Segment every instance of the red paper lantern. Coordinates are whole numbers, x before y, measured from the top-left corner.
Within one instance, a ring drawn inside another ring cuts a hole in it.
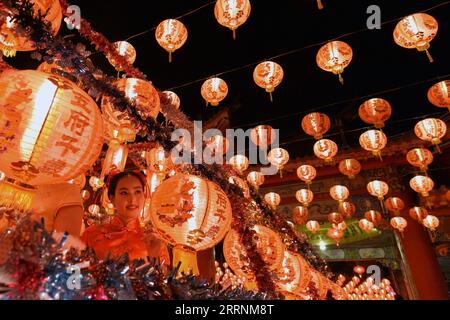
[[[390,118],[392,111],[390,104],[386,100],[379,98],[373,98],[364,102],[359,108],[359,116],[365,123],[372,124],[377,128],[384,128],[384,122]]]
[[[450,112],[450,80],[445,80],[438,83],[437,83],[430,88],[428,92],[428,99],[431,103],[437,107],[444,108],[448,108]]]
[[[343,84],[342,74],[344,70],[350,63],[352,59],[353,55],[352,49],[349,45],[344,42],[340,41],[331,41],[326,44],[320,48],[317,54],[316,59],[317,65],[322,69],[326,71],[331,72],[339,76],[339,81]]]
[[[300,254],[294,253],[287,250],[284,253],[284,257],[282,262],[281,267],[277,273],[277,279],[276,284],[279,289],[285,291],[295,294],[302,293],[307,287],[311,280],[310,268],[308,264]]]
[[[330,194],[333,199],[337,201],[342,202],[346,200],[349,196],[350,194],[348,188],[344,186],[340,185],[336,185],[330,188]]]
[[[386,208],[395,215],[399,215],[402,210],[404,209],[405,205],[402,199],[397,197],[391,197],[387,199],[386,198],[385,204]]]
[[[297,191],[295,196],[296,196],[297,201],[301,203],[302,205],[307,207],[313,201],[314,195],[312,191],[307,189],[301,189]]]
[[[294,223],[299,225],[303,225],[307,222],[308,216],[308,211],[307,207],[303,206],[296,206],[294,209],[293,215],[293,219]]]
[[[247,177],[247,181],[256,189],[258,189],[260,185],[262,185],[263,184],[265,179],[263,174],[259,172],[253,171],[249,173]]]
[[[306,223],[306,228],[311,232],[314,234],[320,229],[320,223],[314,220],[311,220]]]
[[[435,231],[436,227],[437,229],[439,225],[439,219],[436,217],[432,215],[427,215],[422,221],[422,223],[424,226],[432,231]]]
[[[215,17],[219,24],[228,28],[233,31],[233,38],[235,39],[236,35],[235,34],[236,29],[247,21],[251,11],[251,6],[249,0],[243,0],[239,1],[231,0],[218,0],[215,5],[214,12]]]
[[[303,181],[307,184],[311,184],[313,179],[315,178],[317,174],[316,170],[313,166],[309,165],[302,165],[298,167],[297,172],[297,176]]]
[[[276,132],[271,126],[267,125],[259,125],[251,130],[251,134],[250,138],[253,143],[261,148],[266,149],[274,142],[277,136]]]
[[[356,208],[354,204],[350,202],[344,202],[346,201],[342,202],[341,202],[338,207],[338,211],[346,218],[351,218],[356,212]]]
[[[407,220],[402,217],[396,216],[398,217],[395,217],[391,218],[390,223],[393,228],[398,230],[402,233],[407,226]]]
[[[380,157],[381,159],[381,150],[386,146],[387,142],[387,138],[385,134],[381,131],[379,130],[368,130],[361,135],[359,139],[360,144],[362,148],[373,153],[374,155]]]
[[[422,196],[427,197],[429,196],[429,192],[434,189],[434,183],[432,179],[426,176],[418,175],[417,175],[410,180],[410,187],[416,192],[421,194]]]
[[[120,41],[113,43],[113,45],[118,55],[124,57],[124,58],[127,63],[131,65],[135,62],[136,56],[136,51],[134,47],[128,42],[124,41]],[[111,56],[107,56],[109,62],[112,66],[116,68],[117,71],[123,71],[122,69],[116,60]]]
[[[232,157],[231,157],[229,163],[230,161],[230,165],[241,174],[247,169],[249,165],[249,161],[247,157],[243,155],[236,155]]]
[[[366,212],[364,216],[366,220],[367,220],[373,223],[375,225],[373,226],[378,226],[382,219],[381,213],[375,210],[370,210]]]
[[[333,224],[338,224],[342,222],[343,222],[344,218],[343,217],[340,213],[334,212],[329,214],[328,215],[328,221]]]
[[[331,123],[329,117],[325,114],[317,112],[313,112],[303,117],[301,124],[302,128],[307,135],[313,136],[317,140],[322,139],[324,134],[330,129]]]
[[[265,194],[264,199],[269,205],[270,206],[275,210],[280,203],[281,202],[281,198],[280,195],[274,192],[270,192],[270,193]]]
[[[233,176],[229,177],[229,182],[232,184],[234,184],[241,188],[241,189],[243,193],[246,198],[250,198],[250,190],[246,182],[242,179],[236,176]]]
[[[342,231],[337,229],[332,228],[327,231],[327,236],[335,241],[337,246],[339,246],[339,242],[342,237],[343,237],[343,233]]]
[[[359,227],[364,231],[367,233],[372,231],[374,228],[374,224],[368,220],[366,219],[363,219],[359,220]]]
[[[410,209],[409,212],[410,217],[419,222],[420,222],[428,216],[428,212],[427,209],[420,207],[414,207]]]
[[[289,159],[289,155],[288,151],[282,148],[276,148],[271,150],[268,154],[268,161],[279,170],[281,175],[281,171],[286,164],[288,163]]]
[[[357,267],[356,265],[353,269],[354,272],[360,276],[362,276],[365,272],[366,271],[364,267],[359,265]]]
[[[387,183],[383,181],[377,180],[376,180],[369,182],[367,185],[367,189],[369,193],[373,196],[376,196],[380,201],[384,200],[384,196],[389,192],[389,187]]]
[[[228,139],[219,134],[220,135],[215,135],[211,137],[210,138],[206,143],[206,147],[210,150],[210,154],[213,158],[216,154],[221,155],[222,155],[226,154],[229,148],[229,144]]]
[[[433,159],[433,154],[428,149],[422,148],[416,148],[409,151],[406,156],[407,161],[413,166],[418,167],[421,169],[419,170],[425,171],[428,169],[428,165],[432,163]]]
[[[159,45],[165,49],[169,54],[169,62],[173,61],[172,60],[172,53],[176,50],[183,46],[186,41],[188,36],[188,32],[185,26],[180,21],[173,19],[168,19],[161,22],[157,27],[155,33],[155,37]]]
[[[336,155],[338,151],[338,147],[334,141],[327,139],[321,139],[314,144],[314,154],[319,158],[324,160],[328,163],[333,161],[334,156]]]
[[[439,119],[433,118],[428,118],[418,122],[415,127],[414,131],[417,137],[422,140],[430,142],[437,147],[437,148],[440,153],[439,144],[441,143],[441,139],[445,136],[447,128],[445,122]]]
[[[207,106],[209,102],[213,106],[217,106],[223,100],[224,100],[228,93],[228,87],[225,81],[217,77],[206,80],[203,84],[201,88],[201,95],[205,100]]]
[[[253,78],[256,84],[260,87],[266,90],[270,95],[271,102],[273,100],[272,93],[276,87],[280,84],[283,78],[284,74],[282,67],[278,64],[274,62],[270,61],[266,61],[257,65],[255,69],[254,68]]]
[[[342,174],[347,176],[351,179],[352,179],[360,172],[362,167],[360,163],[355,159],[344,159],[346,160],[342,160],[339,164],[339,170]]]

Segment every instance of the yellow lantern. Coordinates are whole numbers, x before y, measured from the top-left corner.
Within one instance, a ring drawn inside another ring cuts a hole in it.
[[[347,43],[340,41],[331,41],[326,44],[320,48],[317,54],[316,59],[317,65],[322,69],[328,72],[331,72],[339,76],[339,80],[342,85],[344,82],[342,76],[344,70],[350,63],[352,59],[353,53],[351,47]]]
[[[322,159],[326,162],[324,163],[329,163],[333,162],[333,157],[337,154],[338,150],[338,148],[337,144],[333,141],[329,139],[322,139],[317,141],[314,145],[313,149],[314,153],[318,158]]]
[[[227,96],[228,92],[228,87],[225,81],[219,78],[213,78],[206,80],[203,84],[201,88],[201,95],[205,100],[207,106],[209,102],[213,106],[217,106]]]
[[[409,49],[415,48],[419,51],[425,51],[428,57],[430,62],[434,62],[428,51],[431,42],[437,34],[438,28],[438,22],[431,16],[425,13],[416,13],[403,18],[396,26],[393,34],[395,42],[400,46]]]
[[[281,179],[282,177],[282,170],[284,166],[288,163],[289,159],[289,155],[288,151],[282,148],[276,148],[271,150],[268,154],[268,161],[279,170],[280,174]]]
[[[232,157],[231,157],[229,161],[230,165],[237,171],[242,175],[245,170],[247,170],[247,169],[249,165],[249,161],[247,157],[243,155],[236,155]]]
[[[61,183],[76,177],[86,172],[98,158],[102,147],[102,120],[100,112],[94,101],[83,91],[73,83],[63,77],[32,70],[6,70],[0,76],[0,104],[3,110],[0,114],[0,170],[7,174],[0,186],[0,205],[26,211],[31,205],[33,190],[37,185]]]
[[[428,118],[418,122],[415,127],[414,131],[417,137],[422,140],[431,142],[434,146],[435,145],[439,153],[441,153],[439,146],[441,140],[445,136],[447,128],[445,122],[439,119],[433,118]]]
[[[237,38],[236,37],[236,29],[247,21],[251,11],[251,6],[249,0],[217,0],[214,10],[215,18],[221,25],[226,27],[232,30],[233,34],[233,39]]]
[[[280,84],[283,78],[284,74],[282,67],[278,64],[274,62],[270,61],[266,61],[257,65],[254,70],[253,77],[256,84],[260,87],[266,90],[270,95],[270,100],[273,101],[272,93],[276,87]]]
[[[172,60],[172,53],[176,50],[183,46],[186,41],[188,36],[188,32],[184,24],[177,20],[173,19],[166,19],[159,24],[156,29],[155,34],[156,39],[159,45],[165,49],[169,54],[169,64]]]
[[[266,194],[265,193],[264,199],[269,206],[274,210],[277,208],[281,201],[281,199],[280,195],[274,192],[270,192]]]
[[[444,108],[448,108],[450,112],[450,80],[446,80],[435,84],[429,89],[428,94],[428,99],[431,103],[437,107]]]
[[[377,180],[376,180],[369,182],[367,185],[367,189],[369,193],[373,196],[377,197],[380,201],[384,200],[384,196],[389,192],[389,188],[388,184],[383,181]]]
[[[124,58],[127,63],[131,65],[135,62],[136,56],[136,51],[134,47],[128,42],[124,41],[118,41],[113,43],[113,45],[118,55]],[[112,66],[116,68],[117,71],[123,71],[122,68],[116,60],[111,56],[107,56],[107,58],[109,62]]]
[[[308,207],[311,202],[313,201],[314,195],[312,191],[308,189],[301,189],[296,192],[295,196],[298,202],[300,202],[303,206]]]
[[[369,130],[361,134],[361,135],[359,139],[360,144],[362,148],[373,153],[374,155],[379,157],[381,161],[382,159],[381,154],[381,150],[386,146],[387,142],[387,138],[385,134],[380,130]]]

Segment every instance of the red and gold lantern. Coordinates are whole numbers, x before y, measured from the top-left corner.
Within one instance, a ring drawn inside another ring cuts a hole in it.
[[[155,33],[155,37],[159,45],[166,50],[169,54],[169,62],[173,61],[172,60],[172,53],[176,50],[183,46],[186,41],[188,36],[188,32],[184,24],[177,20],[173,19],[168,19],[161,22],[157,27]]]
[[[315,143],[313,148],[314,152],[315,155],[319,158],[325,160],[326,164],[332,162],[334,157],[337,153],[338,151],[338,147],[334,141],[327,139],[321,139]]]
[[[97,106],[90,96],[70,81],[60,76],[32,70],[6,70],[0,76],[0,104],[2,108],[0,115],[0,169],[6,176],[0,184],[0,202],[2,206],[13,208],[26,211],[30,208],[35,187],[39,185],[61,183],[76,177],[86,172],[98,158],[102,147],[102,118]]]
[[[313,201],[314,195],[312,191],[308,189],[301,189],[296,192],[295,196],[298,202],[300,202],[303,206],[308,207],[311,202]]]
[[[284,257],[279,271],[277,273],[277,279],[276,284],[279,289],[280,290],[292,293],[294,294],[301,293],[306,289],[311,280],[310,268],[307,263],[302,256],[296,253],[286,250],[284,253]]]
[[[114,175],[124,171],[127,160],[128,154],[128,149],[126,145],[121,145],[117,147],[109,148],[105,156],[103,164],[101,177],[104,177],[109,174]]]
[[[428,92],[428,99],[434,106],[442,108],[448,108],[450,112],[450,80],[445,80],[438,83],[437,83],[430,88]]]
[[[274,192],[270,192],[266,194],[265,193],[264,199],[269,206],[274,210],[277,208],[281,201],[281,199],[280,195]]]
[[[390,118],[392,111],[390,104],[386,100],[379,98],[373,98],[364,102],[359,108],[359,115],[361,119],[366,123],[374,125],[378,129],[384,127],[384,122]]]
[[[293,217],[293,222],[298,225],[303,225],[307,222],[308,216],[308,211],[307,207],[303,206],[297,206],[294,208]]]
[[[316,169],[313,166],[309,165],[302,165],[298,167],[297,172],[297,176],[308,185],[310,185],[311,184],[313,179],[316,177],[317,173]]]
[[[222,155],[226,154],[229,148],[229,144],[228,139],[219,134],[220,135],[215,135],[211,137],[210,138],[206,143],[206,148],[208,148],[212,157],[214,157],[217,155]]]
[[[249,165],[249,161],[247,157],[243,155],[236,155],[232,157],[231,157],[229,161],[230,165],[237,171],[241,174],[243,174],[244,171],[246,171]]]
[[[376,180],[369,182],[367,185],[367,189],[369,193],[373,196],[377,197],[380,201],[384,200],[384,196],[389,192],[389,187],[387,183],[383,181],[377,180]]]
[[[282,178],[282,170],[284,166],[288,163],[289,159],[289,155],[288,151],[282,148],[273,148],[268,154],[268,161],[280,171],[280,175]]]
[[[439,219],[435,216],[431,215],[427,215],[422,221],[422,223],[426,228],[432,230],[430,231],[435,231],[436,227],[437,229],[439,225]]]
[[[274,62],[270,61],[266,61],[257,65],[255,69],[254,68],[253,78],[256,84],[260,87],[266,90],[270,95],[270,100],[273,102],[272,93],[277,86],[282,82],[284,74],[282,67],[278,64]]]
[[[365,272],[366,271],[364,267],[360,265],[358,265],[354,267],[353,270],[360,278]]]
[[[350,194],[348,188],[344,186],[340,185],[336,185],[330,188],[330,194],[333,199],[337,201],[342,202],[346,200],[349,196]]]
[[[265,180],[264,176],[262,173],[255,171],[251,171],[247,176],[247,180],[257,191],[259,188],[259,186],[263,184]]]
[[[433,154],[428,149],[422,148],[416,148],[409,151],[406,156],[407,161],[413,166],[420,168],[420,170],[425,171],[427,171],[428,167],[428,165],[432,163],[433,159]]]
[[[368,130],[361,135],[359,139],[360,144],[362,148],[373,153],[374,155],[378,157],[382,160],[381,155],[381,150],[386,146],[387,142],[387,138],[385,134],[380,130]]]
[[[149,151],[145,152],[145,157],[148,169],[153,172],[160,173],[164,173],[167,171],[169,158],[166,158],[166,154],[164,148],[160,146],[153,148]]]
[[[338,207],[338,211],[346,218],[351,218],[356,212],[356,208],[354,204],[350,202],[346,201],[342,202],[341,202]]]
[[[339,171],[344,175],[348,176],[349,179],[353,179],[360,172],[362,167],[358,160],[354,159],[343,159],[339,164]]]
[[[303,131],[307,134],[314,137],[317,141],[318,140],[322,139],[324,134],[330,129],[331,123],[329,117],[325,114],[317,112],[313,112],[303,117],[301,124]]]
[[[402,199],[398,197],[390,197],[385,201],[385,205],[388,211],[390,211],[392,214],[396,216],[400,215],[400,211],[402,211],[405,207],[405,205]]]
[[[337,246],[339,246],[339,242],[340,240],[343,236],[343,231],[342,231],[338,229],[332,228],[327,231],[327,236],[335,241]]]
[[[251,6],[249,0],[242,0],[238,1],[234,0],[218,0],[215,5],[214,14],[216,19],[221,25],[226,27],[232,30],[234,40],[236,37],[236,29],[247,21],[251,11]]]
[[[136,56],[136,51],[134,47],[128,42],[124,41],[119,41],[114,43],[113,44],[113,45],[118,55],[124,58],[127,63],[131,65],[135,62]],[[109,62],[112,66],[116,68],[117,71],[122,71],[122,68],[116,60],[111,56],[107,56]]]
[[[251,137],[250,135],[251,140],[255,145],[260,147],[261,148],[266,149],[275,141],[277,137],[277,133],[276,132],[271,126],[267,125],[259,125],[251,130]]]
[[[328,214],[328,221],[333,224],[338,224],[344,221],[344,219],[342,215],[341,214],[337,212],[333,212],[333,213]]]
[[[331,41],[326,44],[320,48],[317,54],[316,59],[317,65],[322,69],[328,72],[331,72],[339,76],[339,80],[342,85],[344,82],[342,76],[344,70],[350,63],[352,59],[353,55],[352,49],[347,43],[340,41]]]
[[[447,128],[445,122],[439,119],[435,118],[428,118],[418,122],[415,127],[414,131],[417,137],[422,140],[430,142],[437,147],[438,152],[441,152],[439,146],[441,139],[445,136]]]
[[[219,78],[215,77],[207,80],[204,82],[201,88],[201,95],[205,100],[207,106],[209,102],[213,106],[217,106],[223,100],[224,100],[228,93],[228,87],[225,81]]]
[[[368,220],[366,219],[363,219],[359,220],[359,227],[364,231],[367,233],[372,231],[374,228],[374,224]]]
[[[410,186],[415,192],[420,193],[423,197],[427,197],[429,196],[429,192],[434,189],[434,183],[432,179],[426,176],[418,175],[417,175],[410,180]]]
[[[409,214],[411,218],[421,223],[428,215],[428,213],[427,209],[420,207],[414,207],[409,210]]]
[[[229,177],[229,183],[236,185],[242,190],[244,197],[249,198],[250,198],[250,190],[246,182],[242,179],[236,176],[233,176]]]
[[[382,220],[382,218],[381,213],[375,210],[368,210],[364,215],[365,219],[369,221],[375,225],[373,226],[378,226]]]
[[[401,234],[407,226],[407,220],[402,217],[397,216],[391,218],[390,223],[393,228],[398,230]]]
[[[314,220],[309,220],[306,224],[306,228],[311,232],[314,234],[320,229],[320,223]]]

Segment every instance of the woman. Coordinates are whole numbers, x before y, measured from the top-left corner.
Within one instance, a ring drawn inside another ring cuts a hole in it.
[[[112,257],[118,257],[127,252],[131,260],[150,257],[151,258],[158,258],[167,265],[171,262],[166,245],[155,233],[149,232],[145,232],[140,223],[139,217],[144,207],[145,199],[148,192],[145,179],[141,174],[133,172],[124,172],[113,176],[109,184],[108,191],[108,197],[114,206],[116,213],[108,224],[97,225],[87,228],[82,237],[82,239],[88,247],[92,248],[100,259],[105,259],[110,253]]]

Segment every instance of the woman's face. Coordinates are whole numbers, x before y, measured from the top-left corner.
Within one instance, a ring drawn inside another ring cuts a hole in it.
[[[114,196],[110,199],[116,209],[120,217],[125,220],[129,220],[137,218],[143,209],[145,200],[145,196],[142,184],[138,178],[133,176],[126,176],[118,181]]]

